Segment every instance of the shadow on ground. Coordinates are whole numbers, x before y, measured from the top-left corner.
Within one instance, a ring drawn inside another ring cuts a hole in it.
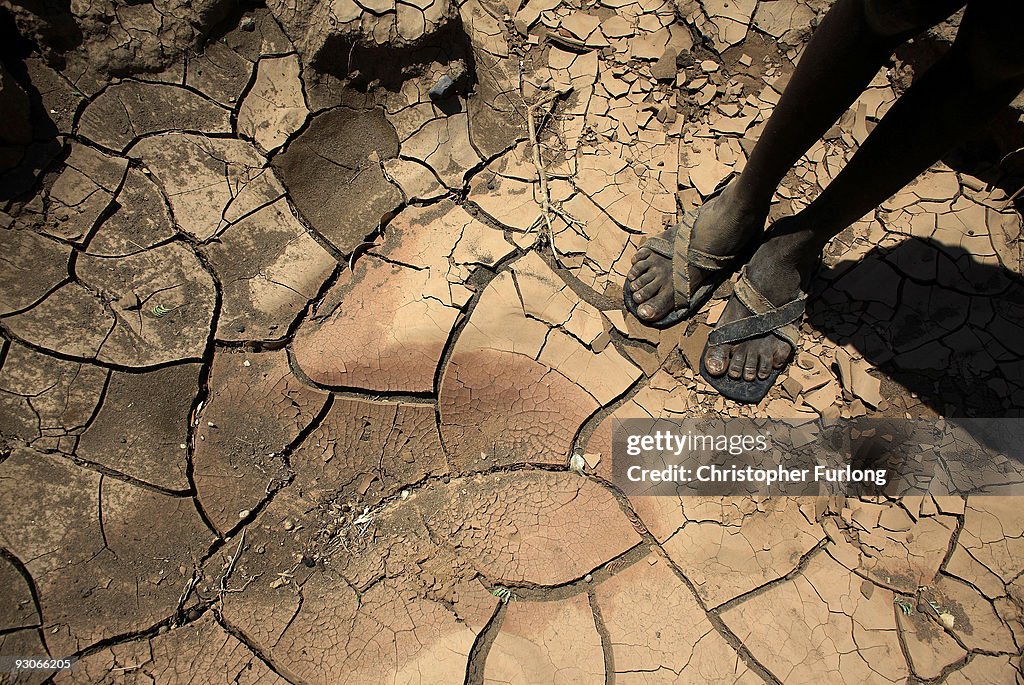
[[[3,96],[0,100],[0,119],[4,121],[0,134],[0,203],[9,201],[23,195],[33,189],[39,176],[64,150],[58,138],[58,128],[47,112],[38,88],[33,84],[24,60],[32,52],[34,45],[19,34],[9,11],[0,7],[0,78],[3,82]]]
[[[843,260],[820,271],[808,311],[808,321],[836,343],[853,346],[870,362],[913,393],[938,414],[953,417],[1019,417],[1024,415],[1024,326],[1024,278],[998,264],[983,263],[962,248],[945,245],[930,239],[910,237],[893,248],[872,248],[861,260]]]

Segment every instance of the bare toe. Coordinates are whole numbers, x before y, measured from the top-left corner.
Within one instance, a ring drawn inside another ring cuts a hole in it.
[[[648,248],[642,245],[637,251],[632,258],[631,263],[636,264],[641,261],[646,259],[655,253]]]
[[[718,377],[725,373],[729,360],[729,346],[723,345],[709,347],[705,359],[705,367],[712,376]]]
[[[627,280],[633,280],[639,277],[651,269],[654,265],[654,260],[649,258],[645,258],[640,260],[635,260],[632,267],[627,275]]]
[[[656,320],[662,318],[670,312],[674,303],[674,293],[671,288],[663,288],[656,295],[648,300],[638,307],[638,312],[641,318],[648,320]]]
[[[742,377],[747,355],[746,345],[739,345],[733,348],[731,362],[729,366],[729,376],[734,379],[738,379]]]
[[[761,356],[756,345],[750,345],[747,351],[745,362],[743,368],[743,379],[748,382],[752,381],[756,378],[758,366]]]
[[[630,289],[635,293],[654,281],[656,275],[650,271],[646,271],[630,281]]]
[[[663,284],[657,280],[652,280],[651,282],[635,291],[633,295],[634,302],[638,304],[654,299],[660,292],[663,288]]]

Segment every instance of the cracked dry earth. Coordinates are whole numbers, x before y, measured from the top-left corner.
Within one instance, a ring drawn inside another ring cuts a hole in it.
[[[824,3],[809,0],[672,2],[659,0],[471,0],[433,5],[336,2],[305,13],[278,2],[231,17],[199,48],[162,71],[104,81],[83,69],[58,71],[31,57],[26,68],[58,133],[59,155],[37,154],[39,179],[5,202],[0,299],[0,355],[2,654],[80,656],[72,672],[19,674],[18,682],[461,683],[1020,683],[1024,622],[1024,510],[1017,499],[623,498],[609,485],[612,419],[720,414],[754,417],[1021,415],[1024,393],[1020,220],[993,167],[938,165],[833,241],[796,361],[761,405],[745,408],[720,398],[692,371],[729,287],[693,323],[660,333],[621,313],[623,276],[640,241],[699,204],[741,169]],[[795,212],[834,176],[905,86],[912,63],[899,57],[799,164],[779,190],[772,216]],[[358,75],[318,68],[338,42],[321,30],[327,16],[385,43],[399,33],[407,47],[363,52]],[[445,73],[456,77],[456,94],[434,102],[427,93]]]

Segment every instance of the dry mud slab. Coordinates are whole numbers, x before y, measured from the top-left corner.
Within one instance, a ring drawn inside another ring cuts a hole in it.
[[[624,498],[611,485],[611,422],[618,418],[717,415],[780,418],[1019,416],[1024,405],[1021,221],[1012,201],[1012,165],[986,147],[1020,134],[1017,120],[985,144],[938,165],[839,236],[829,249],[795,362],[760,406],[737,406],[718,396],[692,369],[729,293],[726,286],[693,323],[660,333],[621,313],[621,285],[639,243],[712,195],[742,168],[825,3],[799,0],[663,1],[268,2],[265,8],[161,1],[38,10],[24,3],[10,9],[41,49],[2,76],[0,268],[0,655],[79,657],[74,671],[0,676],[5,682],[484,683],[1013,683],[1021,680],[1024,510],[1015,498]],[[773,218],[801,209],[833,177],[895,100],[918,64],[912,50],[892,63],[788,176],[774,201]]]

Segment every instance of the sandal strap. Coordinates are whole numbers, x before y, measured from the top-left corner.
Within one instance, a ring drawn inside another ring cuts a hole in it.
[[[737,258],[735,255],[724,256],[711,254],[691,247],[687,256],[690,264],[706,270],[714,270],[726,267]]]
[[[733,292],[744,306],[754,315],[759,315],[767,313],[776,308],[770,300],[766,297],[750,282],[746,266],[741,271],[740,277],[734,285]]]
[[[689,270],[691,266],[708,271],[718,271],[728,268],[738,258],[734,255],[717,255],[692,248],[690,244],[693,230],[698,213],[695,209],[685,214],[682,220],[676,224],[672,241],[656,236],[647,237],[643,245],[653,252],[671,260],[676,309],[688,309],[696,294],[691,285]]]
[[[644,241],[644,246],[659,255],[671,260],[673,257],[673,245],[669,240],[656,236],[651,236]]]
[[[673,252],[671,260],[675,305],[688,308],[693,294],[689,274],[689,265],[686,257],[689,253],[691,236],[696,217],[696,212],[692,211],[686,212],[675,229]]]
[[[698,214],[697,209],[685,213],[682,219],[676,227],[672,255],[673,285],[675,292],[677,306],[688,307],[695,293],[690,280],[689,267],[693,266],[708,271],[716,271],[727,267],[736,259],[736,255],[716,255],[695,249],[691,245],[692,234]]]
[[[734,295],[753,315],[719,326],[709,336],[709,344],[714,345],[734,343],[770,334],[774,334],[795,349],[800,336],[798,323],[805,311],[807,295],[803,293],[791,301],[779,307],[774,306],[749,280],[745,267],[734,287]]]

